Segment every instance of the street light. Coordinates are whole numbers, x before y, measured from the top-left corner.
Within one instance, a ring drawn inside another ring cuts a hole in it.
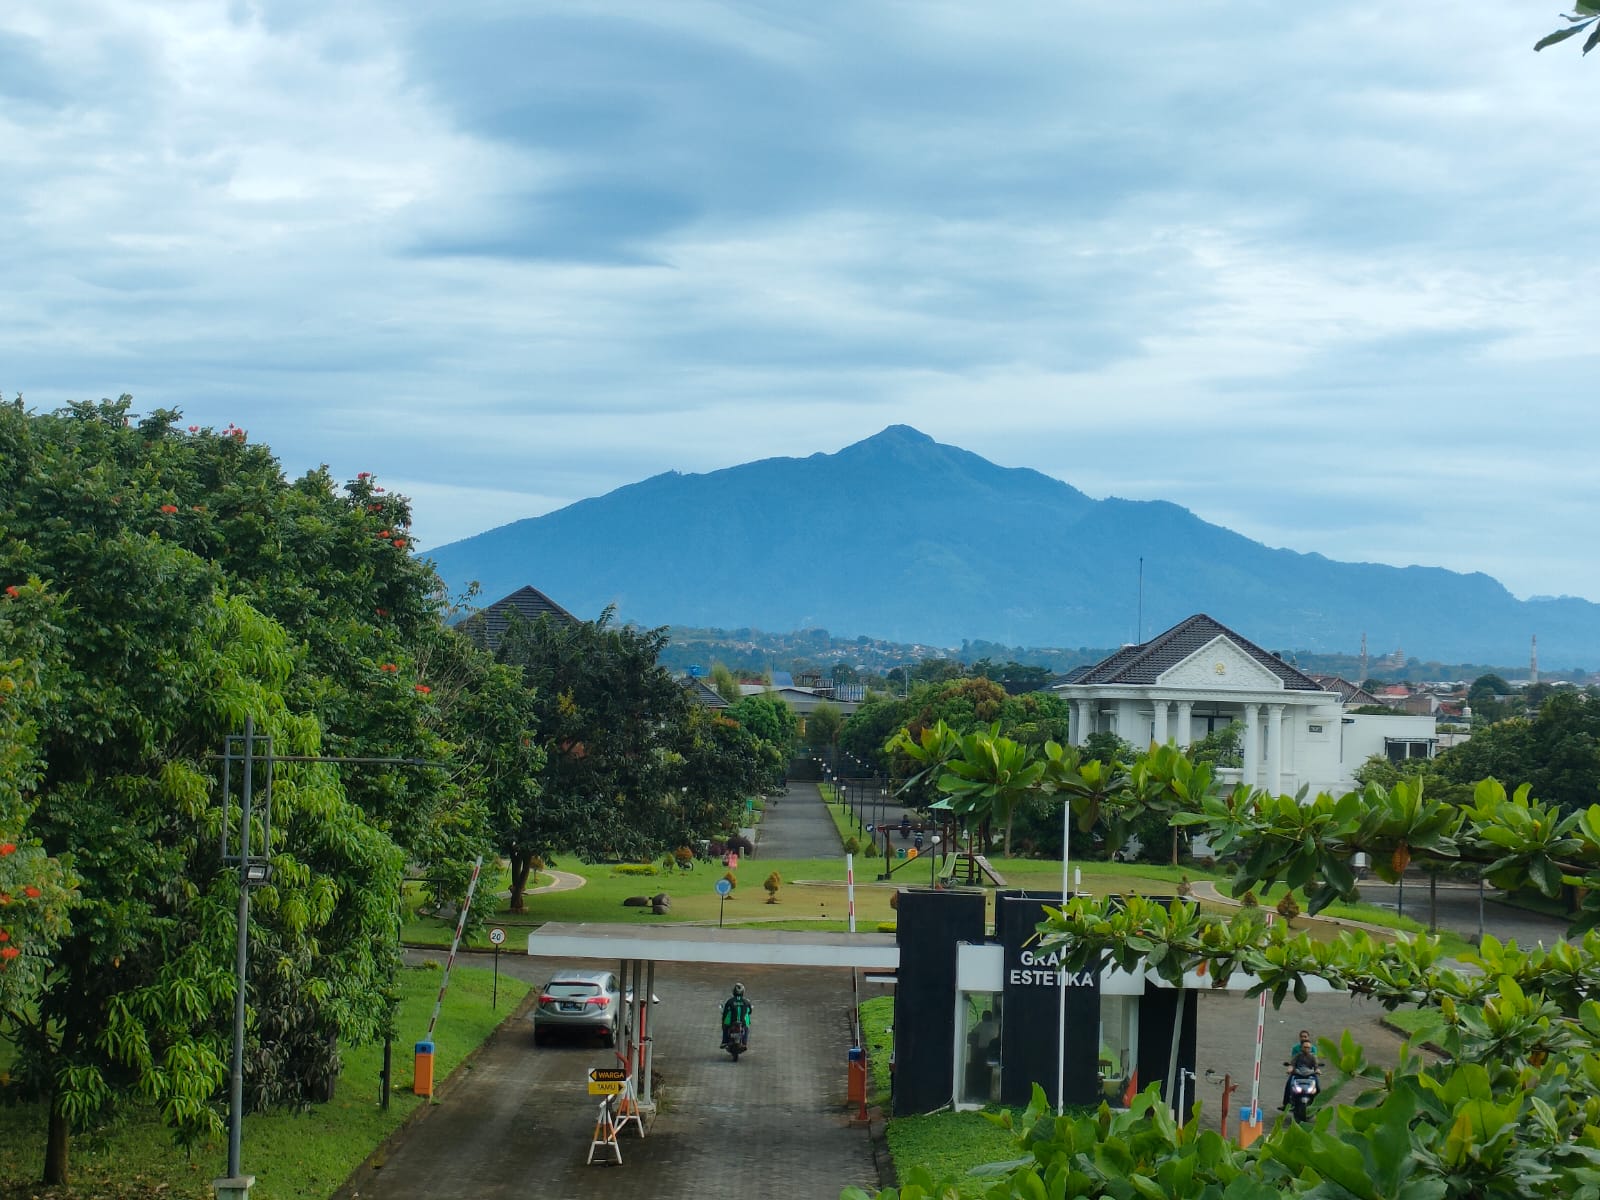
[[[939,834],[932,834],[930,841],[930,886],[936,886],[936,877],[938,857],[938,848],[943,840]]]
[[[242,1174],[243,1071],[250,900],[250,889],[268,884],[274,872],[269,858],[271,847],[271,802],[274,765],[279,762],[329,763],[347,765],[418,766],[448,768],[450,763],[420,758],[275,754],[271,735],[256,735],[253,715],[246,714],[244,734],[224,736],[220,854],[222,863],[239,868],[239,892],[236,937],[236,989],[231,1066],[227,1177],[212,1181],[217,1200],[247,1200],[256,1178]],[[237,852],[232,848],[232,776],[235,763],[241,767],[241,795]],[[258,809],[255,794],[255,764],[259,761],[266,765],[266,779]],[[388,1107],[389,1042],[385,1034],[383,1107]]]

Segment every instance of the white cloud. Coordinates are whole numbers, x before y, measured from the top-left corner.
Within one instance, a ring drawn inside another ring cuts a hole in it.
[[[0,12],[0,151],[11,168],[0,205],[7,385],[39,405],[124,391],[215,424],[238,419],[298,469],[323,461],[378,471],[416,499],[419,533],[429,545],[658,473],[829,450],[901,421],[1010,465],[1036,466],[1094,494],[1170,499],[1263,541],[1331,555],[1489,570],[1517,592],[1600,594],[1600,567],[1571,552],[1571,533],[1597,518],[1585,465],[1600,449],[1591,418],[1600,272],[1580,235],[1600,216],[1600,169],[1586,153],[1596,66],[1562,47],[1534,56],[1539,14],[1483,0],[1440,14],[1359,0],[1311,9],[1205,0],[1174,20],[1123,5],[1035,3],[994,11],[958,2],[851,7],[616,0],[582,6],[69,1]]]

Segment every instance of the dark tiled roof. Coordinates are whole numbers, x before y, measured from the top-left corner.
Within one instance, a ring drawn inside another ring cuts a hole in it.
[[[683,685],[691,700],[705,708],[718,710],[728,708],[729,704],[717,690],[702,679],[692,677],[684,680]]]
[[[1074,684],[1154,684],[1163,673],[1186,659],[1219,636],[1224,637],[1280,679],[1287,690],[1324,691],[1316,681],[1204,614],[1197,614],[1143,644],[1124,647],[1070,682]]]
[[[524,587],[476,612],[461,622],[459,628],[475,641],[492,649],[496,648],[506,631],[512,612],[523,620],[531,623],[546,615],[556,623],[581,624],[579,619],[532,586]]]
[[[1313,673],[1310,677],[1326,691],[1337,693],[1345,704],[1358,706],[1375,705],[1382,703],[1378,697],[1358,684],[1349,681],[1340,676]]]

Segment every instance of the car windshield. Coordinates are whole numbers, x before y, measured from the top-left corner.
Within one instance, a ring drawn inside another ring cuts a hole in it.
[[[550,983],[545,993],[557,998],[581,998],[599,994],[599,986],[593,983],[559,981]]]

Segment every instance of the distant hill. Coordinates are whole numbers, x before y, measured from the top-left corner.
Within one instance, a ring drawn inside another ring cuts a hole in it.
[[[1337,561],[1260,544],[1169,503],[1093,498],[1034,470],[1001,467],[901,424],[831,454],[762,460],[701,475],[668,473],[440,547],[431,555],[452,590],[478,579],[487,602],[530,583],[582,618],[615,603],[620,618],[642,623],[794,630],[818,627],[896,641],[951,646],[976,638],[1012,645],[1107,646],[1139,639],[1138,560],[1144,557],[1143,636],[1203,611],[1269,649],[1353,653],[1366,631],[1374,658],[1396,648],[1434,660],[1524,662],[1534,633],[1547,668],[1594,666],[1600,659],[1600,605],[1574,598],[1518,600],[1487,574]]]

